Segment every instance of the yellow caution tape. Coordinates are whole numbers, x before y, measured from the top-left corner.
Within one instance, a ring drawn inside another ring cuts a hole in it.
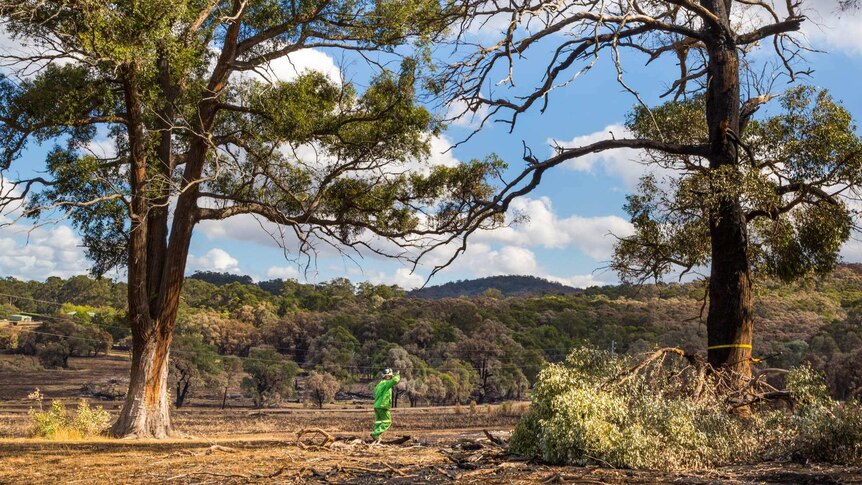
[[[752,345],[750,344],[724,344],[722,345],[718,345],[710,346],[709,345],[708,350],[712,350],[726,348],[743,348],[752,349]]]

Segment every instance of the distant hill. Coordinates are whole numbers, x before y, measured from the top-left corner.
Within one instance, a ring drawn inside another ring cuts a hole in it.
[[[186,278],[200,280],[219,286],[226,285],[232,283],[239,283],[249,285],[254,284],[253,279],[247,275],[237,275],[225,272],[198,271]]]
[[[438,299],[465,296],[470,297],[482,295],[489,289],[499,290],[505,296],[529,296],[551,294],[576,294],[582,292],[582,290],[533,276],[513,275],[495,276],[469,280],[461,280],[411,291],[407,296],[426,299]]]

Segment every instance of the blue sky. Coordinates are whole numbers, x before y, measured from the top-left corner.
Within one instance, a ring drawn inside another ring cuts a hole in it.
[[[615,274],[602,269],[611,254],[613,234],[624,235],[631,230],[621,207],[643,169],[636,161],[636,152],[616,151],[558,166],[536,191],[514,205],[531,219],[528,223],[473,237],[468,250],[454,265],[436,276],[431,283],[499,274],[531,274],[578,286],[618,282]],[[454,142],[463,140],[474,130],[467,119],[451,125],[443,137],[433,140],[434,163],[453,163],[454,159],[464,161],[495,152],[516,170],[521,168],[522,143],[526,143],[539,157],[551,154],[550,139],[579,146],[608,136],[608,131],[621,132],[626,113],[636,101],[615,82],[616,72],[606,54],[595,68],[565,88],[553,92],[549,109],[541,116],[536,109],[521,117],[512,134],[506,126],[492,123],[463,144],[443,154]],[[204,224],[197,228],[192,244],[188,271],[209,270],[249,274],[259,280],[281,277],[318,282],[341,276],[410,287],[422,284],[428,268],[410,275],[410,268],[375,256],[353,254],[353,261],[324,246],[308,270],[289,259],[251,217]],[[838,18],[831,14],[834,5],[814,2],[815,17],[824,27],[808,26],[805,33],[811,46],[827,52],[807,54],[807,63],[815,72],[803,82],[830,90],[856,117],[862,117],[862,96],[859,85],[862,74],[862,13]],[[38,228],[26,239],[23,227],[0,229],[0,275],[40,280],[53,275],[65,276],[86,272],[88,266],[78,237],[68,226],[61,225]],[[655,103],[661,88],[679,71],[671,61],[643,68],[642,58],[627,51],[624,56],[626,80],[639,90],[647,103]],[[292,58],[295,67],[319,69],[337,78],[340,71],[361,82],[364,74],[362,65],[332,52],[306,52]],[[21,171],[35,170],[42,164],[45,147],[33,147],[18,166]],[[541,67],[544,60],[540,56],[519,66],[515,79],[530,80],[532,71]],[[862,261],[862,244],[852,240],[842,252],[846,261]],[[278,77],[290,77],[292,67],[284,63],[272,67]],[[0,38],[0,48],[15,48],[9,39]],[[446,257],[444,253],[430,255],[429,264]],[[786,85],[779,82],[773,92]]]

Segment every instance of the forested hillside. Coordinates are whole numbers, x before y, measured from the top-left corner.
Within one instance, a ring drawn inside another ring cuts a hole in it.
[[[189,355],[235,355],[245,359],[265,352],[294,361],[301,369],[327,371],[345,384],[366,379],[384,367],[396,367],[404,372],[404,394],[413,402],[483,401],[523,396],[545,361],[560,361],[572,347],[584,342],[622,352],[643,352],[655,346],[680,346],[691,351],[704,352],[705,324],[698,318],[703,307],[701,283],[594,287],[577,294],[506,298],[501,292],[487,292],[481,296],[427,300],[409,297],[399,288],[365,283],[355,285],[343,278],[318,285],[276,280],[251,285],[226,274],[189,278],[184,286],[174,359]],[[862,265],[843,265],[827,277],[806,279],[790,286],[769,281],[757,287],[754,353],[772,367],[789,367],[807,361],[827,374],[833,393],[842,399],[861,392],[862,380]],[[0,280],[0,318],[25,311],[46,321],[41,330],[46,333],[87,334],[86,340],[107,339],[115,345],[127,343],[129,332],[124,311],[125,284],[79,276],[66,279],[50,278],[44,282]],[[62,338],[22,330],[12,339],[7,328],[2,343],[10,351],[35,353]],[[100,348],[69,349],[70,354],[97,355]]]
[[[431,299],[454,298],[465,296],[469,297],[482,295],[523,296],[536,296],[556,294],[576,294],[582,290],[534,276],[509,275],[507,276],[494,276],[469,280],[461,280],[434,286],[430,286],[409,292],[408,296]]]

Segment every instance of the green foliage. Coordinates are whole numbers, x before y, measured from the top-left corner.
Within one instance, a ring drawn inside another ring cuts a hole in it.
[[[224,369],[220,358],[214,346],[205,344],[198,335],[178,335],[172,343],[170,356],[169,377],[173,382],[175,387],[175,404],[177,408],[182,407],[187,401],[199,388],[214,387],[218,382]]]
[[[36,349],[36,355],[41,365],[45,368],[68,368],[68,360],[71,355],[70,346],[61,341],[56,341],[52,342],[48,342],[38,345]]]
[[[17,314],[21,311],[18,308],[11,304],[7,303],[0,303],[0,320],[8,319],[12,315]]]
[[[786,445],[790,454],[795,460],[802,461],[827,462],[839,464],[862,464],[862,407],[855,399],[840,404],[831,399],[828,393],[828,388],[821,374],[815,371],[809,366],[801,366],[788,373],[786,381],[795,403],[794,413],[790,418],[792,440]]]
[[[348,329],[342,326],[337,326],[332,328],[325,333],[311,341],[307,359],[309,363],[318,366],[342,379],[349,377],[355,357],[361,348],[359,342]]]
[[[656,346],[680,346],[692,352],[704,352],[705,328],[693,318],[700,314],[703,282],[595,287],[576,294],[533,297],[510,296],[501,300],[480,297],[431,300],[404,297],[400,290],[367,284],[354,285],[343,279],[316,285],[283,280],[256,285],[232,281],[220,286],[190,278],[185,285],[176,336],[192,336],[216,347],[221,359],[232,354],[245,357],[251,348],[265,343],[304,368],[326,370],[347,383],[366,380],[382,368],[391,367],[390,350],[400,346],[424,373],[413,388],[401,388],[418,403],[467,403],[484,393],[490,402],[524,395],[524,386],[534,384],[544,363],[564,361],[571,348],[586,342],[598,347],[636,355]],[[757,333],[754,356],[767,358],[765,366],[787,368],[806,363],[825,374],[830,396],[843,400],[862,395],[862,266],[842,265],[826,276],[804,278],[792,284],[764,277],[755,288]],[[109,307],[126,285],[82,277],[66,279],[50,278],[42,283],[0,279],[0,293],[40,296],[67,295],[78,305],[96,310],[90,325],[73,327],[126,332],[127,316]],[[36,344],[53,340],[82,343],[76,339],[42,337],[10,327],[18,351],[35,355]],[[479,375],[484,367],[489,378],[483,382]],[[83,348],[74,355],[94,355]],[[476,359],[478,351],[492,359]],[[21,306],[39,303],[21,299]],[[86,293],[69,294],[74,288]]]
[[[36,328],[35,332],[22,331],[18,337],[18,352],[30,355],[37,355],[41,363],[46,367],[50,368],[57,367],[68,368],[68,361],[70,357],[89,357],[107,353],[113,342],[111,335],[107,332],[93,325],[80,325],[64,317],[59,317],[50,322],[43,323]]]
[[[101,407],[91,408],[86,400],[80,400],[74,414],[71,417],[62,401],[54,400],[47,411],[42,408],[42,395],[38,389],[28,397],[36,402],[38,409],[30,409],[29,414],[33,424],[33,435],[51,440],[81,439],[97,435],[105,430],[111,419],[110,414]]]
[[[563,364],[551,364],[543,370],[532,395],[532,406],[516,428],[511,441],[512,452],[526,456],[538,457],[555,464],[609,464],[614,467],[670,470],[711,467],[788,456],[801,461],[813,460],[849,464],[858,463],[862,457],[862,435],[859,425],[862,409],[854,402],[840,404],[830,399],[824,379],[808,367],[797,368],[787,375],[787,385],[795,405],[788,411],[754,407],[750,416],[731,414],[719,396],[709,392],[695,394],[695,383],[680,379],[687,364],[676,364],[642,373],[630,373],[635,359],[585,347],[574,349]]]
[[[862,145],[850,113],[824,91],[799,86],[783,93],[781,112],[762,120],[751,120],[741,135],[739,163],[715,168],[702,159],[649,152],[647,161],[660,166],[674,168],[677,174],[661,181],[650,174],[641,180],[637,193],[628,196],[625,208],[635,228],[635,234],[619,240],[612,265],[626,281],[640,282],[650,278],[659,279],[676,267],[690,268],[708,264],[711,257],[709,224],[722,200],[731,200],[740,205],[750,234],[748,253],[758,275],[771,275],[787,282],[812,273],[824,274],[835,268],[841,246],[849,238],[855,214],[842,193],[862,187]],[[636,136],[688,144],[703,144],[708,140],[703,113],[704,98],[697,96],[687,100],[669,102],[650,111],[643,107],[634,108],[627,126]],[[661,126],[661,134],[657,133],[656,118]]]
[[[138,197],[147,208],[152,232],[169,232],[171,217],[190,216],[166,209],[167,203],[191,182],[176,166],[194,167],[201,192],[232,203],[232,211],[213,210],[195,220],[226,218],[251,212],[283,226],[301,226],[304,234],[350,246],[364,230],[390,240],[428,230],[445,234],[464,231],[468,225],[463,213],[493,192],[488,182],[502,165],[496,160],[475,161],[453,167],[422,167],[430,157],[430,137],[440,133],[442,126],[417,99],[416,82],[430,62],[430,40],[441,36],[460,9],[455,4],[433,0],[354,0],[281,2],[274,0],[247,1],[233,13],[232,6],[189,0],[157,0],[142,2],[122,0],[113,2],[86,1],[72,9],[61,2],[4,4],[0,16],[6,31],[45,47],[44,68],[20,74],[21,83],[0,74],[0,169],[7,169],[34,141],[57,145],[47,154],[44,179],[28,185],[26,216],[43,220],[62,213],[81,232],[94,276],[126,265],[132,218],[128,202]],[[355,85],[348,79],[332,80],[318,71],[305,71],[288,81],[263,82],[248,73],[268,71],[269,64],[305,47],[322,47],[374,53],[375,74]],[[88,150],[98,133],[106,132],[116,155],[102,157]],[[144,165],[145,181],[131,183],[132,163]],[[188,150],[199,135],[211,141],[201,150]],[[69,56],[79,62],[60,64],[52,61]],[[318,158],[297,154],[304,151],[317,153]]]
[[[518,426],[512,439],[512,451],[530,456],[540,456],[551,463],[583,464],[606,462],[616,467],[660,469],[676,469],[713,466],[733,460],[745,460],[757,440],[744,422],[726,413],[720,403],[706,396],[699,399],[679,394],[671,383],[654,375],[647,377],[639,375],[620,385],[609,383],[631,366],[631,359],[611,356],[608,352],[587,348],[578,348],[571,353],[564,364],[553,364],[543,370],[533,394],[531,409]]]
[[[248,357],[243,362],[243,370],[250,376],[243,379],[242,384],[243,389],[252,397],[255,407],[260,408],[278,401],[293,394],[294,379],[299,369],[297,365],[270,347],[261,346],[251,349]]]

